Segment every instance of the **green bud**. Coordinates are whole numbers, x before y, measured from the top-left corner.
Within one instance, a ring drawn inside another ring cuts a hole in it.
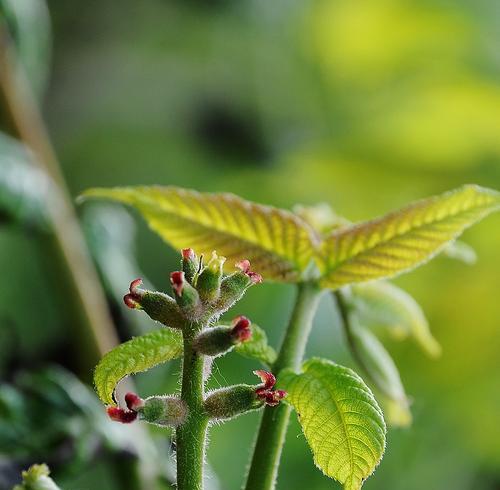
[[[173,328],[183,328],[184,320],[177,304],[171,297],[161,292],[147,291],[141,301],[141,306],[148,315],[154,320],[158,321],[167,326]]]
[[[142,407],[138,409],[139,418],[155,425],[164,426],[176,427],[181,424],[186,420],[188,409],[184,401],[179,398],[171,396],[153,396],[144,400],[144,403]]]
[[[142,309],[154,320],[158,321],[167,326],[173,328],[183,328],[184,320],[176,301],[166,294],[159,292],[146,290],[139,288],[143,280],[137,279],[130,283],[129,293],[124,296],[124,302],[129,308],[136,309]]]
[[[196,284],[197,289],[203,302],[207,303],[211,303],[219,296],[221,283],[223,272],[223,266],[226,259],[217,255],[215,251],[214,251],[210,260],[198,277]]]
[[[219,298],[214,307],[214,313],[221,314],[228,310],[237,302],[242,298],[246,290],[251,285],[251,281],[243,274],[238,272],[230,275],[223,279],[221,285]]]
[[[219,298],[214,305],[213,309],[215,314],[221,314],[228,310],[237,302],[242,298],[247,288],[252,284],[250,279],[243,273],[239,272],[236,272],[224,278],[221,283]]]
[[[198,292],[185,278],[185,273],[182,271],[171,272],[170,278],[176,301],[186,318],[191,319],[197,318],[201,314],[202,308]]]
[[[205,330],[194,339],[193,344],[193,348],[199,353],[210,356],[217,356],[227,352],[235,345],[231,336],[232,327],[228,326],[217,326],[206,330]]]
[[[221,283],[219,299],[216,302],[212,310],[212,314],[219,315],[226,311],[238,301],[241,299],[247,289],[253,285],[262,282],[262,277],[257,273],[250,270],[250,263],[248,260],[244,260],[236,264],[236,266],[239,270],[224,278]]]
[[[191,248],[187,248],[182,250],[182,259],[181,264],[182,270],[185,274],[185,278],[189,283],[193,284],[193,280],[198,272],[199,266],[199,262],[197,256]]]
[[[265,402],[256,395],[256,390],[255,386],[240,384],[214,391],[207,397],[204,403],[204,407],[206,412],[211,419],[220,420],[227,420],[252,410],[260,409]]]
[[[207,329],[202,332],[194,339],[193,346],[195,350],[202,354],[210,356],[217,356],[226,353],[237,344],[249,340],[251,336],[250,321],[245,316],[238,316],[233,321],[231,326],[222,325]]]

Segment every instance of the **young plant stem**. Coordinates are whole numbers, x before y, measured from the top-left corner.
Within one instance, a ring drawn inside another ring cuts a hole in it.
[[[366,379],[370,381],[382,394],[390,399],[394,397],[392,394],[388,392],[386,388],[379,383],[377,379],[373,376],[371,371],[364,360],[363,356],[360,352],[354,335],[352,319],[350,315],[350,309],[348,303],[342,290],[337,290],[331,293],[336,303],[337,310],[339,314],[341,322],[341,326],[343,330],[352,355],[354,360],[364,373]]]
[[[272,490],[275,486],[279,464],[288,424],[291,409],[283,403],[276,407],[266,407],[262,418],[249,472],[247,477],[246,490]],[[293,312],[276,361],[273,366],[273,372],[279,376],[279,372],[286,368],[298,369],[301,364],[307,342],[322,291],[315,282],[305,282],[298,285],[298,290]]]
[[[205,443],[208,420],[203,408],[204,390],[204,358],[193,349],[193,339],[202,329],[202,325],[192,324],[184,333],[184,353],[182,371],[182,386],[181,397],[188,407],[188,415],[186,421],[176,429],[177,475],[177,490],[201,490],[203,486],[203,472],[205,449]]]
[[[343,329],[352,354],[355,360],[370,378],[370,371],[365,364],[363,358],[359,354],[358,348],[353,336],[351,320],[349,313],[349,307],[341,290],[337,290],[332,293],[340,317],[342,329]],[[373,379],[371,379],[372,383]]]

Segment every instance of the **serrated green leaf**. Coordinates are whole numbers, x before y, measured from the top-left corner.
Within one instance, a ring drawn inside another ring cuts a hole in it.
[[[387,281],[378,281],[372,283],[355,285],[351,286],[351,295],[347,297],[354,314],[361,325],[372,328],[385,328],[397,340],[401,340],[411,336],[430,357],[438,357],[441,352],[441,347],[432,335],[428,322],[421,307],[407,292]]]
[[[466,264],[471,265],[475,264],[477,260],[477,256],[476,252],[473,247],[464,242],[459,240],[455,240],[447,245],[443,250],[443,254],[448,257],[457,260],[461,261]]]
[[[394,426],[407,426],[411,421],[411,414],[409,410],[409,403],[397,368],[393,360],[385,348],[373,333],[352,321],[348,327],[349,344],[355,359],[375,388],[382,396],[377,398],[382,401],[382,406],[390,408],[389,412],[384,410],[387,422]]]
[[[180,357],[183,351],[182,334],[178,331],[166,328],[162,328],[134,338],[118,346],[103,356],[94,372],[94,383],[97,394],[103,403],[109,405],[116,405],[113,395],[117,383],[126,376],[147,370],[162,363]]]
[[[252,335],[248,341],[236,345],[234,351],[245,357],[257,360],[268,366],[272,365],[276,359],[277,354],[273,348],[269,346],[267,336],[264,330],[258,326],[252,323],[251,327]]]
[[[492,190],[472,185],[468,185],[441,195],[415,202],[407,207],[377,219],[332,232],[323,242],[319,266],[323,274],[321,285],[335,290],[343,285],[371,280],[391,277],[415,267],[431,258],[465,229],[492,212],[500,209],[500,193]]]
[[[302,373],[296,374],[290,370],[283,371],[279,376],[279,386],[288,392],[287,401],[294,407],[308,443],[312,450],[315,464],[328,476],[342,483],[345,490],[357,490],[361,488],[364,480],[370,476],[380,461],[384,453],[386,428],[382,412],[368,387],[356,373],[349,369],[326,360],[314,358],[304,364]]]
[[[312,233],[308,225],[292,213],[287,211],[246,201],[232,194],[209,194],[179,188],[154,186],[104,189],[90,189],[83,194],[83,198],[107,198],[131,205],[140,211],[147,221],[150,227],[175,248],[183,248],[190,247],[207,256],[214,250],[228,259],[226,265],[228,269],[233,269],[235,262],[246,258],[252,262],[252,269],[263,275],[265,279],[289,282],[297,282],[309,263],[313,253]]]

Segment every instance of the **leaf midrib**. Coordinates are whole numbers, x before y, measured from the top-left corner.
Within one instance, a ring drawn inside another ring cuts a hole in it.
[[[345,420],[345,416],[340,408],[339,403],[334,397],[331,385],[324,381],[324,376],[320,374],[319,377],[320,382],[327,388],[328,395],[333,402],[341,420],[342,428],[347,442],[349,454],[349,458],[350,472],[351,478],[354,474],[354,464],[353,451],[352,444],[350,440],[346,422]],[[314,376],[313,378],[311,374],[311,376],[314,381]]]

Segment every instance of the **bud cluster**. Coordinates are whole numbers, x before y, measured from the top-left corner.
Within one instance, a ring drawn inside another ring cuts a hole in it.
[[[181,269],[170,274],[172,295],[140,288],[142,281],[136,278],[130,285],[129,291],[124,297],[124,302],[131,309],[143,310],[152,318],[168,327],[180,329],[183,335],[185,354],[183,368],[182,399],[174,396],[154,396],[144,399],[133,393],[127,393],[125,397],[126,408],[108,407],[107,411],[111,419],[123,423],[130,423],[137,419],[161,426],[179,427],[180,431],[190,431],[189,424],[198,417],[213,420],[227,420],[246,412],[267,406],[276,406],[287,394],[281,390],[274,390],[276,379],[270,372],[259,370],[254,372],[263,382],[255,386],[243,384],[226,387],[204,395],[204,378],[196,380],[189,377],[200,376],[200,368],[191,369],[193,365],[211,364],[212,358],[225,354],[241,343],[251,341],[252,332],[250,320],[244,316],[237,316],[230,325],[212,325],[218,317],[240,299],[248,288],[263,281],[261,275],[251,270],[249,260],[242,260],[236,264],[234,272],[225,277],[223,270],[226,259],[213,252],[208,262],[204,264],[202,255],[199,259],[191,248],[182,249]],[[188,390],[198,386],[198,393],[185,395],[186,385]],[[189,379],[188,384],[184,383],[184,375]]]
[[[219,316],[240,299],[248,288],[254,284],[262,282],[262,276],[250,270],[250,263],[247,259],[236,264],[236,272],[225,277],[222,270],[226,259],[217,255],[214,250],[209,261],[204,265],[202,257],[198,258],[192,249],[182,249],[182,270],[173,272],[170,277],[175,299],[186,318],[192,321],[208,320]]]
[[[137,279],[130,284],[129,292],[124,296],[124,303],[131,309],[142,309],[153,319],[173,328],[182,328],[186,322],[204,322],[218,317],[240,299],[249,287],[262,281],[262,276],[250,270],[250,263],[247,259],[236,264],[236,272],[227,276],[223,276],[223,268],[226,258],[218,256],[215,250],[205,266],[202,257],[198,258],[192,249],[182,249],[181,270],[170,273],[170,281],[174,298],[160,292],[146,290],[139,288],[143,280]]]

